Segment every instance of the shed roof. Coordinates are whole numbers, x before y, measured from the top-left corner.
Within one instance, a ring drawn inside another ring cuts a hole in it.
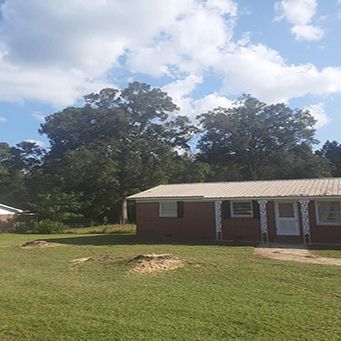
[[[255,198],[259,199],[264,198],[277,198],[322,197],[341,197],[341,178],[322,178],[319,179],[274,180],[248,181],[241,181],[209,183],[170,184],[164,185],[160,185],[142,192],[132,195],[127,199],[142,200],[165,199],[212,199]]]

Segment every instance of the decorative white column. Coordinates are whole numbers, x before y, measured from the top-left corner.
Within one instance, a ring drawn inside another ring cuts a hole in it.
[[[261,236],[261,242],[264,243],[269,243],[268,227],[267,210],[267,200],[258,200],[257,203],[258,201],[260,212],[260,216]]]
[[[303,240],[304,244],[311,244],[310,224],[309,213],[309,204],[310,200],[308,199],[302,199],[300,200],[299,200],[301,211],[302,222],[303,236]]]
[[[222,204],[222,201],[219,200],[214,202],[215,214],[215,226],[216,240],[222,240],[222,212],[221,208]]]

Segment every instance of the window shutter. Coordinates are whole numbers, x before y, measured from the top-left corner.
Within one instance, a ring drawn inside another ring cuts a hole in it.
[[[224,219],[228,219],[231,218],[230,203],[230,201],[226,200],[227,201],[223,201],[222,205],[223,213],[223,217]]]
[[[184,216],[184,202],[182,201],[178,201],[177,204],[177,217],[179,218],[183,218]]]
[[[258,202],[254,200],[253,202],[252,200],[253,206],[253,212],[254,218],[259,219],[260,219],[260,211]]]

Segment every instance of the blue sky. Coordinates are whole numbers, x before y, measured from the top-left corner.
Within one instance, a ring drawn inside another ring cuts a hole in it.
[[[243,93],[249,93],[268,103],[285,102],[292,107],[309,108],[317,120],[317,137],[323,142],[328,139],[335,139],[341,142],[341,0],[301,0],[258,1],[246,0],[125,0],[61,0],[57,2],[52,0],[0,0],[0,140],[13,144],[26,140],[35,140],[47,147],[47,139],[38,133],[39,126],[47,115],[79,102],[83,95],[109,86],[124,87],[131,80],[143,81],[162,88],[170,94],[181,109],[181,113],[190,117],[218,106],[229,106],[231,101]]]

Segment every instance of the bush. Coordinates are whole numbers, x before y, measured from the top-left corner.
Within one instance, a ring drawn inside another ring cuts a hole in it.
[[[40,221],[36,225],[34,229],[35,232],[37,233],[41,233],[45,234],[45,233],[49,234],[51,233],[62,232],[65,228],[66,226],[61,222],[55,221],[48,219],[44,219]]]

